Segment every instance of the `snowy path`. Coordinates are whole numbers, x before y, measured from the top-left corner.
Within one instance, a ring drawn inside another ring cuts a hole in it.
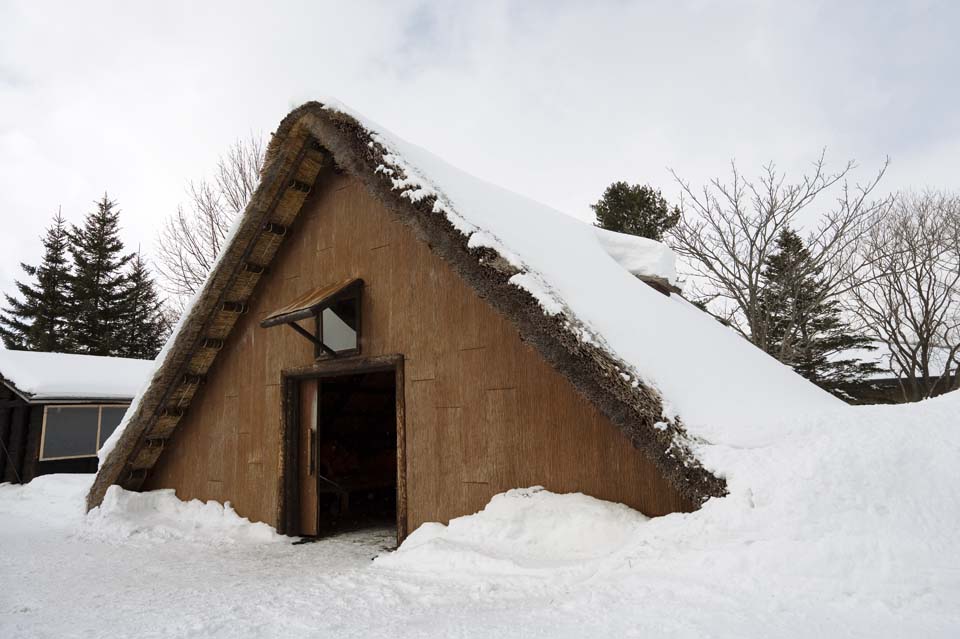
[[[541,578],[451,580],[411,576],[400,571],[374,568],[371,561],[390,541],[388,533],[356,533],[320,543],[294,546],[286,543],[221,545],[177,540],[98,540],[82,530],[79,506],[87,478],[62,478],[38,495],[41,482],[27,488],[0,486],[0,637],[257,637],[502,636],[549,637],[634,632],[638,624],[682,634],[684,629],[696,630],[689,620],[652,619],[628,599],[622,602],[623,611],[611,616],[610,598],[622,599],[624,594],[587,583],[555,586]]]
[[[912,407],[847,410],[822,423],[798,423],[784,438],[746,447],[713,447],[707,452],[730,471],[731,496],[707,503],[698,513],[649,520],[626,508],[580,496],[518,490],[496,498],[478,515],[417,529],[400,550],[373,562],[389,539],[384,533],[357,534],[295,547],[263,526],[246,523],[216,504],[186,504],[160,492],[138,494],[115,490],[95,516],[82,516],[83,495],[91,476],[47,476],[23,487],[0,484],[0,637],[404,637],[960,637],[960,495],[957,490],[960,437],[957,396]]]
[[[37,496],[36,491],[10,486],[0,487],[0,635],[6,638],[131,636],[148,637],[370,637],[391,636],[479,637],[508,636],[537,637],[641,635],[703,636],[724,627],[720,635],[736,636],[764,626],[775,633],[803,623],[802,617],[775,610],[746,610],[735,594],[718,590],[707,580],[695,582],[652,574],[645,584],[593,579],[588,575],[558,584],[541,576],[457,579],[416,576],[373,566],[371,560],[389,540],[388,534],[354,534],[315,544],[212,545],[199,542],[143,540],[111,541],[92,538],[82,531],[78,506],[87,480],[72,478]]]
[[[615,583],[598,583],[586,576],[581,583],[555,585],[541,577],[467,580],[427,578],[372,567],[371,560],[389,540],[388,535],[354,534],[326,542],[295,546],[287,544],[223,546],[178,541],[110,543],[78,535],[78,517],[56,500],[10,508],[10,501],[0,501],[0,569],[4,586],[0,594],[0,637],[85,637],[118,636],[163,637],[396,637],[400,636],[475,637],[517,636],[530,637],[637,635],[652,631],[655,635],[700,636],[709,628],[724,627],[731,637],[758,627],[788,627],[802,621],[795,617],[740,609],[736,596],[716,591],[710,583],[672,582],[666,574],[656,578],[656,588],[635,584],[626,589]]]

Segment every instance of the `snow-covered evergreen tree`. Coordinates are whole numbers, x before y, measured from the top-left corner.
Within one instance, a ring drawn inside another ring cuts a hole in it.
[[[42,240],[44,253],[40,266],[20,265],[29,277],[36,279],[36,284],[15,281],[20,298],[5,294],[7,308],[0,312],[0,336],[7,348],[51,352],[71,352],[71,345],[66,327],[69,314],[68,301],[69,267],[67,257],[68,238],[65,220],[58,212]]]
[[[123,244],[119,237],[119,210],[105,193],[103,197],[96,205],[96,209],[87,216],[82,227],[73,226],[69,233],[70,249],[73,259],[73,273],[70,279],[70,298],[71,306],[70,333],[77,352],[98,355],[118,355],[122,348],[122,333],[126,310],[125,304],[128,294],[128,275],[123,271],[134,255],[125,253]]]
[[[875,364],[862,362],[854,358],[843,358],[842,354],[850,349],[873,350],[871,337],[856,332],[844,321],[838,299],[824,299],[822,288],[826,286],[819,276],[819,270],[810,267],[810,254],[801,237],[791,229],[785,229],[778,237],[776,251],[766,260],[761,295],[761,305],[764,311],[766,336],[759,342],[765,344],[769,353],[808,379],[829,391],[839,395],[842,384],[863,380],[864,376],[877,370]]]

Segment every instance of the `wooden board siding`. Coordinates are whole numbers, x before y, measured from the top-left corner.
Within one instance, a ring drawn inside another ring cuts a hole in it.
[[[239,320],[202,387],[146,483],[145,488],[174,487],[181,498],[230,500],[240,514],[276,525],[278,507],[281,404],[281,371],[313,363],[313,345],[288,327],[259,328],[258,324],[273,310],[317,287],[354,277],[363,278],[362,356],[403,354],[409,530],[426,521],[443,521],[481,509],[492,495],[512,487],[541,485],[558,492],[580,491],[604,499],[622,502],[653,516],[693,508],[662,480],[650,462],[566,380],[520,339],[517,330],[474,293],[449,266],[373,200],[356,179],[336,175],[314,190],[270,269],[257,286],[248,313]]]
[[[15,399],[9,401],[6,406],[0,408],[0,435],[3,439],[0,454],[4,454],[5,460],[2,477],[0,481],[14,483],[30,481],[24,475],[25,466],[33,466],[32,461],[28,459],[26,450],[29,444],[29,424],[30,406],[25,402]]]

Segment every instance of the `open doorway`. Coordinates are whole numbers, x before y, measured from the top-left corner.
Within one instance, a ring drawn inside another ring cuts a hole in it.
[[[318,364],[312,374],[299,374],[288,380],[288,401],[295,400],[295,409],[286,413],[295,420],[296,438],[288,436],[288,448],[296,447],[295,461],[288,449],[288,458],[296,469],[296,485],[287,488],[287,508],[296,511],[295,517],[287,517],[289,533],[318,538],[344,532],[369,529],[395,528],[398,543],[405,534],[404,492],[402,467],[403,441],[402,394],[402,376],[399,366],[352,366],[344,360],[326,365]]]

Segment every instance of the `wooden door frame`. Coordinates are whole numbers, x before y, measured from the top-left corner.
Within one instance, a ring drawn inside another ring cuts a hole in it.
[[[304,379],[333,377],[374,372],[395,371],[397,450],[397,484],[396,488],[397,534],[398,546],[408,534],[406,463],[406,444],[404,378],[404,359],[402,355],[391,355],[364,357],[358,356],[316,361],[308,366],[281,370],[282,407],[281,414],[277,529],[281,534],[296,535],[299,530],[299,436],[300,422],[299,399],[299,382]]]

